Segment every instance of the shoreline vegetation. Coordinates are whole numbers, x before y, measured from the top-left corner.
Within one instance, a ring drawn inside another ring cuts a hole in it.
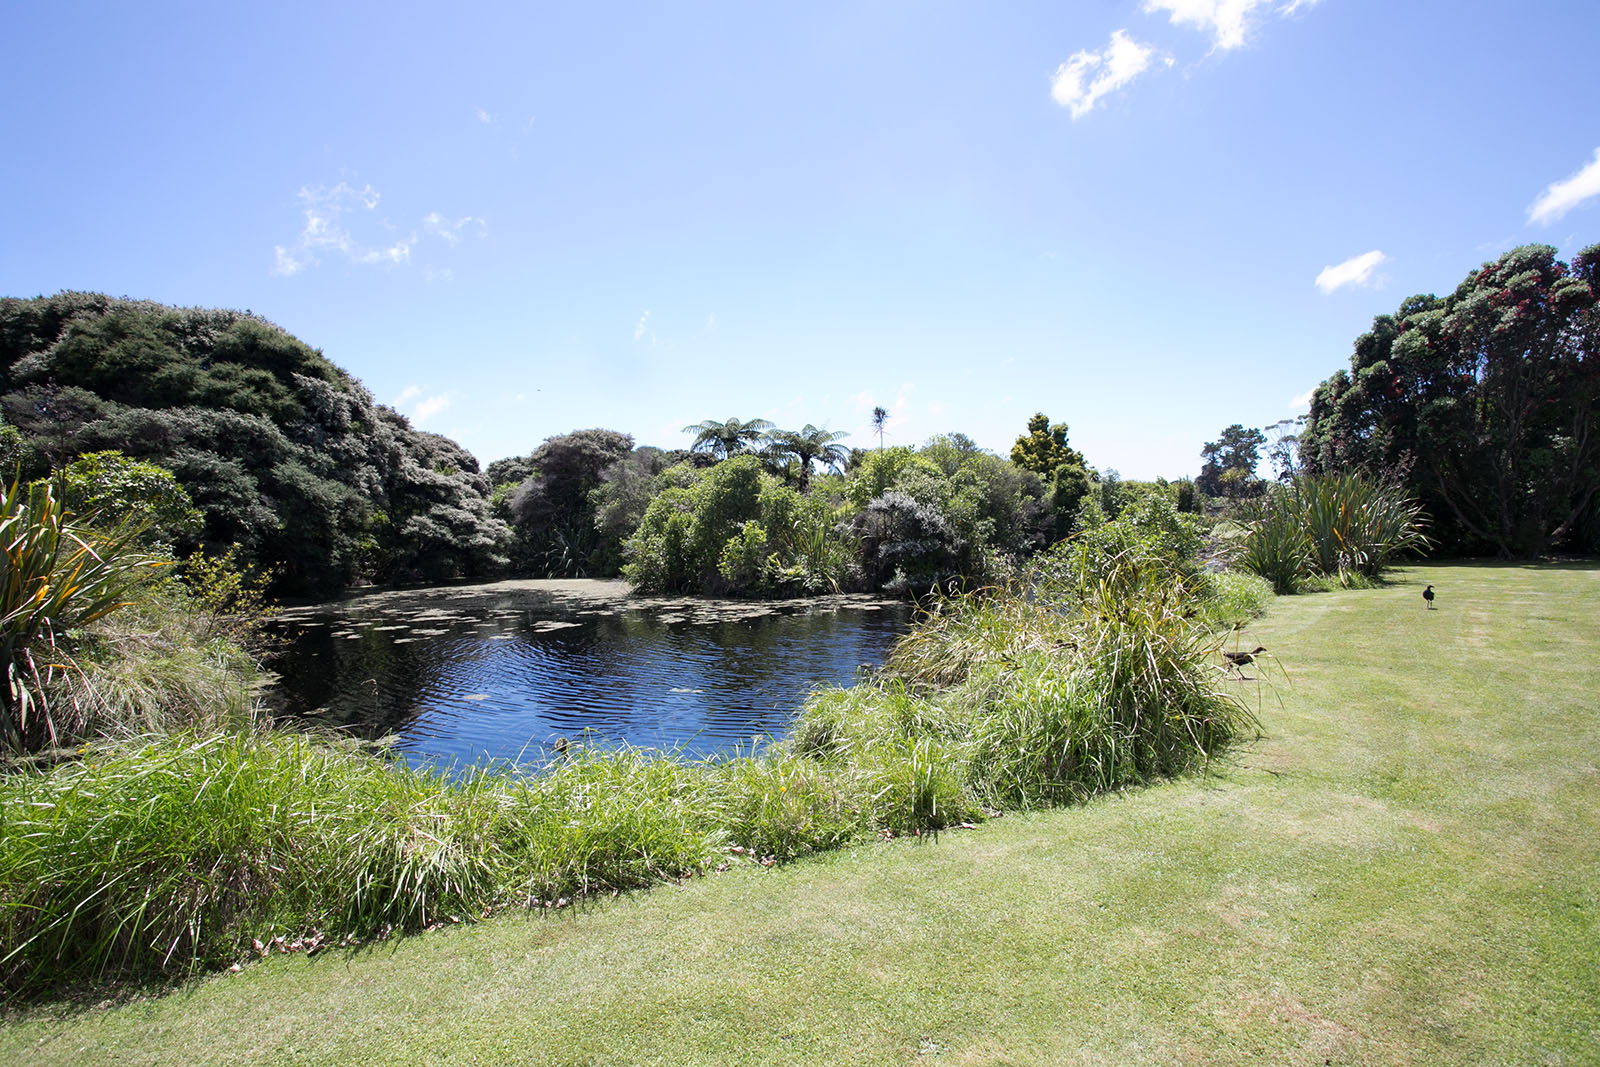
[[[484,766],[462,778],[392,762],[332,739],[241,725],[90,744],[52,770],[17,769],[0,781],[6,820],[0,839],[1,985],[24,1000],[127,981],[180,979],[237,963],[261,945],[349,944],[481,916],[505,907],[540,907],[702,873],[735,860],[772,864],[879,835],[923,834],[977,821],[992,813],[1068,802],[1195,768],[1234,737],[1254,731],[1254,715],[1220,686],[1215,661],[1227,627],[1258,612],[1269,596],[1262,580],[1191,572],[1153,540],[1066,543],[1010,586],[945,596],[933,602],[879,677],[849,688],[820,690],[801,711],[787,741],[759,752],[695,763],[659,753],[575,746],[544,766]]]
[[[1248,631],[1293,664],[1260,709],[1264,734],[1196,775],[1063,808],[1040,808],[926,845],[878,841],[758,873],[761,859],[724,842],[713,853],[724,877],[665,880],[683,888],[549,912],[568,921],[522,922],[520,905],[486,923],[440,910],[442,930],[375,952],[340,951],[332,934],[243,947],[240,957],[272,957],[173,996],[79,1010],[59,1001],[14,1001],[0,1047],[41,1064],[139,1057],[143,1063],[188,1063],[199,1040],[223,1063],[311,1050],[325,1060],[437,1057],[508,1063],[697,1061],[737,1047],[744,1062],[887,1063],[922,1055],[959,1062],[1500,1062],[1586,1063],[1600,1029],[1595,1002],[1600,827],[1593,770],[1600,742],[1583,683],[1600,667],[1591,633],[1600,568],[1588,561],[1557,565],[1425,564],[1376,586],[1278,600]],[[379,852],[427,846],[443,822],[496,807],[488,781],[448,813],[436,789],[408,793],[363,757],[364,803],[408,816]],[[633,765],[626,793],[579,752],[565,788],[605,784],[616,824],[641,815],[629,802],[652,794],[659,827],[688,811],[668,763]],[[208,789],[259,788],[266,774],[225,756],[261,742],[242,735],[174,744],[144,775],[195,782],[202,748],[214,753]],[[286,767],[350,757],[300,737],[273,740]],[[793,793],[793,776],[767,779],[764,796]],[[1441,590],[1436,611],[1423,612],[1422,584]],[[913,719],[916,700],[896,694],[896,715]],[[826,722],[845,717],[834,693]]]

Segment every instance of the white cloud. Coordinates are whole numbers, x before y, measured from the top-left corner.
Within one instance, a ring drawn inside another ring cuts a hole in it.
[[[298,258],[280,245],[274,247],[275,255],[275,261],[272,273],[283,276],[292,276],[306,267],[307,261]]]
[[[422,395],[422,388],[414,384],[406,386],[390,405],[398,409],[410,401]]]
[[[369,183],[358,189],[343,181],[334,186],[302,186],[297,195],[305,222],[293,245],[274,245],[273,275],[291,276],[321,263],[324,256],[336,256],[351,264],[399,266],[410,265],[419,237],[416,228],[400,237],[398,227],[374,215],[381,196]],[[480,238],[487,235],[485,219],[470,215],[452,219],[433,211],[421,220],[421,232],[455,247],[474,229]],[[428,281],[449,277],[449,270],[429,270]]]
[[[1213,50],[1229,51],[1245,45],[1254,26],[1256,9],[1268,9],[1286,17],[1315,4],[1318,0],[1288,0],[1279,4],[1271,0],[1146,0],[1145,12],[1167,12],[1171,24],[1191,27],[1211,33],[1213,40]]]
[[[706,331],[715,331],[717,324],[717,318],[715,312],[708,314],[705,325]]]
[[[396,241],[385,247],[370,247],[357,241],[345,219],[375,210],[381,195],[369,184],[357,189],[343,181],[330,188],[322,186],[303,186],[297,194],[305,221],[297,240],[292,247],[275,246],[273,273],[288,276],[319,263],[322,254],[337,254],[350,262],[360,264],[399,264],[409,262],[414,236]]]
[[[463,239],[463,230],[471,224],[476,224],[479,238],[486,236],[487,229],[485,219],[472,216],[465,216],[452,222],[438,212],[431,212],[423,218],[423,228],[425,232],[441,238],[448,244],[454,246]]]
[[[1373,281],[1373,274],[1377,267],[1388,259],[1386,255],[1379,250],[1372,250],[1335,265],[1327,266],[1318,274],[1314,284],[1324,293],[1328,294],[1348,285],[1367,285]]]
[[[449,392],[425,398],[416,404],[412,416],[412,420],[415,424],[419,425],[450,406],[451,399]]]
[[[1293,411],[1297,411],[1308,408],[1316,390],[1315,386],[1301,394],[1291,398],[1288,403],[1289,410]]]
[[[1546,225],[1558,220],[1574,207],[1600,194],[1600,148],[1596,148],[1593,159],[1574,174],[1565,179],[1550,184],[1528,209],[1528,222]]]
[[[651,314],[649,310],[645,310],[638,321],[634,330],[633,335],[635,341],[641,340],[646,332],[647,324]]]
[[[492,115],[482,108],[475,108],[476,115],[480,123],[485,124],[492,124],[494,120]]]
[[[1103,52],[1080,51],[1061,64],[1051,78],[1051,96],[1059,105],[1070,110],[1074,120],[1090,112],[1104,96],[1129,84],[1149,67],[1154,49],[1130,39],[1124,29],[1112,32],[1108,45]]]

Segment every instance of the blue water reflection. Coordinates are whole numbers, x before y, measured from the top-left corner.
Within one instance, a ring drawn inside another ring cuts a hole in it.
[[[806,694],[821,683],[848,684],[863,666],[877,667],[906,626],[910,609],[898,602],[854,595],[793,602],[743,602],[629,597],[620,582],[523,582],[382,593],[287,613],[281,623],[291,646],[276,666],[282,678],[271,694],[275,710],[369,738],[391,736],[410,761],[467,764],[488,758],[543,760],[558,739],[584,736],[701,756],[750,747],[752,737],[781,737]]]

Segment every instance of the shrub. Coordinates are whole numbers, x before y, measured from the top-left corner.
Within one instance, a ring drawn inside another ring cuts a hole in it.
[[[1422,507],[1400,489],[1353,474],[1303,476],[1273,490],[1245,511],[1249,531],[1240,564],[1271,581],[1277,593],[1294,592],[1309,575],[1324,575],[1343,585],[1378,576],[1396,556],[1412,551],[1424,551],[1431,543],[1423,531]]]

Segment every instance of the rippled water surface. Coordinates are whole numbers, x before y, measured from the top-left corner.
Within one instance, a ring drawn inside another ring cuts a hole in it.
[[[276,709],[368,738],[391,737],[412,762],[545,758],[558,738],[579,739],[587,729],[602,740],[704,755],[749,745],[753,736],[781,737],[808,691],[822,683],[849,684],[861,666],[878,666],[908,622],[906,605],[861,595],[802,601],[755,602],[630,597],[620,581],[517,581],[484,585],[387,592],[286,612],[281,623],[292,644],[275,666],[282,677],[271,695]]]

